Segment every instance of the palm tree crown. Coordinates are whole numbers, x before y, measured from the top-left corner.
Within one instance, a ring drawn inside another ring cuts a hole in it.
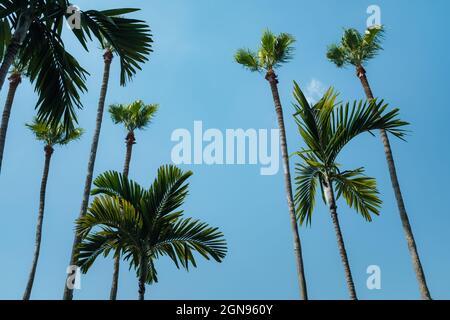
[[[87,272],[97,257],[101,254],[108,255],[110,251],[123,251],[125,261],[130,259],[130,266],[136,268],[139,276],[141,276],[142,261],[145,261],[146,283],[157,282],[157,275],[154,260],[162,256],[167,256],[171,258],[177,267],[181,266],[187,269],[191,263],[195,268],[196,262],[193,253],[195,251],[208,260],[212,258],[218,262],[222,261],[226,255],[227,247],[222,233],[202,222],[188,218],[183,218],[183,210],[180,209],[188,193],[187,179],[192,175],[191,171],[184,173],[175,166],[164,166],[159,169],[157,177],[150,189],[146,190],[136,183],[121,174],[114,172],[107,172],[98,177],[94,182],[96,189],[92,190],[92,195],[101,195],[95,198],[86,216],[78,220],[78,230],[84,239],[80,246],[78,262],[83,272]],[[90,232],[98,227],[101,229]]]
[[[343,104],[336,104],[337,95],[331,88],[327,91],[321,100],[314,105],[309,104],[297,83],[295,83],[294,95],[297,103],[293,105],[296,109],[295,119],[301,136],[307,147],[296,153],[303,159],[303,163],[296,165],[297,175],[296,181],[297,187],[295,198],[298,217],[301,223],[311,223],[311,218],[315,202],[315,193],[319,183],[322,190],[324,183],[330,182],[335,183],[337,190],[337,197],[343,196],[350,207],[354,207],[365,219],[371,221],[371,213],[378,214],[378,209],[381,203],[377,195],[376,183],[375,179],[364,176],[362,168],[350,171],[341,171],[336,160],[342,149],[352,140],[363,133],[379,129],[383,129],[397,137],[403,138],[405,133],[400,127],[407,125],[407,123],[398,119],[398,109],[386,112],[388,105],[382,101],[378,102],[374,100],[370,102],[354,102],[351,108],[349,103]]]
[[[262,35],[260,47],[257,52],[254,52],[249,49],[240,49],[236,52],[235,57],[236,62],[242,65],[251,71],[269,71],[277,68],[292,59],[294,49],[292,45],[295,41],[294,37],[287,33],[282,33],[277,36],[267,29]]]
[[[75,140],[78,140],[83,134],[84,130],[80,128],[75,128],[67,132],[67,129],[61,124],[55,126],[39,120],[36,117],[31,124],[25,124],[32,132],[35,136],[38,141],[42,141],[48,146],[52,147],[56,145],[65,145]]]
[[[115,124],[123,124],[128,131],[140,130],[145,128],[149,125],[156,114],[158,108],[158,104],[152,104],[146,105],[142,100],[138,100],[128,105],[121,104],[111,105],[109,109],[112,119]]]
[[[327,58],[339,67],[345,66],[349,64],[357,67],[361,67],[369,60],[373,58],[382,50],[381,42],[383,35],[385,29],[381,26],[374,26],[367,29],[363,36],[358,30],[351,28],[345,30],[343,36],[339,45],[335,44],[329,46],[327,53]]]

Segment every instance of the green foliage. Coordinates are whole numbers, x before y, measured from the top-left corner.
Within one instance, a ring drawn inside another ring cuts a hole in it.
[[[301,137],[307,147],[296,153],[303,160],[296,165],[296,191],[294,199],[297,215],[300,222],[310,224],[315,204],[315,198],[318,184],[322,188],[322,194],[327,181],[336,186],[337,198],[344,197],[348,205],[353,208],[367,220],[371,221],[371,214],[378,214],[381,201],[378,197],[375,179],[364,176],[362,168],[356,170],[341,172],[336,161],[340,153],[347,144],[361,134],[383,129],[397,137],[403,139],[405,131],[401,128],[408,124],[398,119],[398,108],[387,112],[388,105],[375,100],[350,103],[337,103],[337,95],[331,87],[316,104],[310,105],[297,83],[294,83],[294,97],[296,101],[294,105],[296,112],[294,116]]]
[[[340,67],[350,64],[357,67],[362,66],[369,60],[373,58],[382,50],[381,42],[383,35],[385,29],[381,26],[374,26],[366,30],[364,35],[362,35],[355,29],[350,28],[345,30],[339,45],[335,44],[328,46],[327,58],[337,66]]]
[[[42,141],[48,146],[62,145],[66,145],[73,141],[80,139],[85,130],[80,128],[76,128],[69,130],[66,129],[63,124],[55,125],[51,125],[45,122],[38,120],[36,117],[31,124],[25,124],[32,132],[35,136],[38,141]]]
[[[4,56],[7,46],[11,40],[11,32],[17,29],[22,16],[32,11],[32,23],[23,43],[19,55],[22,64],[28,66],[27,70],[31,80],[35,85],[35,90],[38,94],[39,98],[36,106],[39,120],[51,123],[55,125],[61,121],[68,130],[73,129],[76,122],[76,108],[82,108],[80,94],[87,91],[85,83],[88,72],[82,68],[75,58],[66,51],[61,37],[67,14],[67,9],[71,4],[66,0],[50,0],[42,1],[20,0],[0,0],[0,46],[0,59]],[[73,29],[74,34],[86,50],[88,40],[97,39],[102,45],[106,39],[120,59],[121,69],[120,79],[122,86],[126,84],[141,67],[151,52],[152,37],[148,26],[144,21],[122,17],[122,15],[139,11],[130,8],[99,11],[98,10],[80,11],[81,23],[81,29]],[[32,9],[28,8],[32,3]]]
[[[111,115],[112,119],[115,124],[123,124],[128,131],[133,131],[139,129],[143,129],[147,127],[151,122],[155,115],[159,107],[157,104],[146,105],[142,100],[139,100],[127,105],[122,104],[112,105],[108,108]]]
[[[282,33],[277,36],[267,29],[262,35],[260,47],[256,53],[248,49],[238,49],[235,55],[235,61],[251,71],[260,71],[264,70],[268,71],[277,68],[292,59],[294,50],[293,45],[295,41],[294,37],[291,35],[286,33]]]
[[[77,229],[84,239],[79,248],[78,262],[83,272],[87,272],[99,255],[107,256],[111,251],[123,253],[125,260],[130,261],[130,268],[135,268],[139,275],[139,263],[142,257],[146,262],[148,271],[147,283],[157,282],[157,274],[154,264],[155,260],[162,256],[168,256],[178,268],[182,267],[188,269],[190,264],[196,268],[195,251],[207,259],[211,258],[219,262],[223,260],[227,251],[226,243],[221,232],[199,221],[183,217],[183,212],[181,208],[188,193],[188,185],[187,180],[193,172],[183,172],[175,166],[163,166],[158,171],[158,175],[151,187],[147,190],[117,172],[107,172],[99,176],[94,182],[95,188],[91,194],[98,195],[94,200],[86,216],[77,221]]]

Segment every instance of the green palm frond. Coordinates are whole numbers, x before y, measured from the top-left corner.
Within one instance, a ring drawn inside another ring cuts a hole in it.
[[[381,42],[384,32],[384,26],[374,26],[367,29],[363,36],[358,30],[351,28],[345,30],[339,45],[335,44],[329,46],[327,52],[327,58],[337,66],[342,67],[349,64],[353,65],[357,67],[364,65],[368,61],[376,56],[382,49]]]
[[[40,120],[38,118],[34,118],[32,123],[26,125],[32,132],[35,136],[38,141],[42,141],[46,143],[46,145],[52,146],[59,145],[66,145],[73,141],[80,139],[84,131],[82,128],[75,128],[67,130],[63,124],[53,125]]]
[[[107,255],[114,250],[116,256],[120,251],[124,260],[129,262],[131,268],[135,268],[140,275],[141,260],[146,264],[147,283],[158,282],[154,261],[162,256],[167,256],[172,259],[176,266],[188,269],[190,265],[197,266],[194,254],[197,253],[208,260],[212,258],[218,262],[223,260],[227,251],[227,246],[222,234],[219,230],[199,221],[188,218],[183,218],[180,208],[187,194],[188,185],[186,181],[192,173],[183,171],[172,165],[160,167],[156,180],[149,189],[145,190],[136,183],[116,172],[108,172],[103,174],[95,180],[94,194],[103,194],[95,198],[86,215],[77,221],[77,231],[83,239],[79,249],[78,259],[83,272],[87,272],[99,255]]]
[[[152,35],[149,26],[142,20],[127,18],[122,16],[139,11],[139,9],[126,8],[100,11],[94,10],[81,11],[81,29],[74,29],[73,32],[87,51],[87,39],[92,40],[92,35],[96,37],[101,44],[108,43],[113,49],[120,59],[121,70],[120,81],[121,85],[125,85],[135,75],[138,70],[141,70],[141,65],[147,61],[149,55],[152,51]]]
[[[155,253],[158,255],[168,255],[173,261],[177,267],[181,266],[188,269],[190,264],[197,266],[195,258],[193,254],[195,251],[208,260],[212,258],[218,262],[221,262],[225,256],[227,251],[227,246],[222,233],[218,231],[218,228],[211,228],[205,223],[190,218],[186,219],[178,219],[170,228],[166,228],[160,235],[155,246]]]
[[[93,183],[94,187],[91,192],[91,195],[105,195],[113,197],[118,197],[132,204],[135,208],[139,208],[141,200],[146,197],[146,190],[141,187],[140,185],[124,176],[123,174],[115,171],[109,171],[100,175],[95,179]]]
[[[311,224],[312,220],[312,216],[316,201],[315,199],[317,190],[318,183],[320,183],[321,168],[320,164],[303,163],[301,164],[296,164],[296,175],[295,179],[296,189],[294,197],[294,201],[296,205],[296,212],[297,218],[301,224]]]
[[[236,62],[242,65],[252,71],[270,70],[279,67],[292,59],[294,50],[293,46],[295,39],[293,36],[287,33],[282,33],[277,36],[269,30],[265,30],[262,36],[260,46],[256,53],[248,49],[240,49],[236,52],[235,57]]]
[[[259,64],[258,58],[255,53],[251,51],[248,49],[240,49],[236,52],[235,57],[235,61],[251,71],[255,72],[261,70],[261,66]]]
[[[155,116],[158,110],[159,106],[156,104],[152,104],[146,105],[142,100],[138,100],[128,105],[121,104],[117,104],[109,106],[109,111],[111,115],[112,121],[116,124],[122,123],[128,131],[133,131],[137,129],[145,129],[151,122]]]
[[[379,215],[379,209],[381,206],[382,202],[378,196],[377,184],[375,179],[363,175],[363,168],[351,171],[347,171],[333,175],[333,180],[336,186],[337,192],[337,198],[343,196],[350,208],[354,208],[359,213],[368,221],[372,221],[372,217],[371,214]]]

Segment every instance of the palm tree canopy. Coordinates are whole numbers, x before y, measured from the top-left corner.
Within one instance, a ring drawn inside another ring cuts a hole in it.
[[[293,43],[295,42],[295,38],[291,35],[287,33],[282,33],[277,36],[267,29],[263,34],[260,46],[257,52],[254,52],[248,49],[240,49],[236,52],[235,57],[236,62],[242,65],[251,71],[261,71],[263,70],[268,71],[277,68],[292,59],[294,50]]]
[[[338,95],[331,88],[327,91],[320,101],[313,105],[309,104],[297,83],[294,83],[294,97],[296,101],[294,105],[296,112],[294,116],[300,135],[306,146],[297,153],[303,161],[296,165],[296,183],[297,187],[295,197],[297,215],[301,223],[311,223],[311,218],[315,202],[315,196],[318,186],[322,187],[328,180],[336,185],[337,197],[343,196],[350,207],[354,207],[363,217],[370,221],[372,213],[377,215],[381,202],[377,195],[376,183],[375,179],[364,176],[362,168],[349,171],[341,171],[336,161],[339,154],[348,143],[361,134],[375,130],[383,129],[397,137],[403,139],[405,132],[402,127],[409,124],[398,119],[399,110],[386,111],[389,106],[382,101],[373,100],[369,102],[340,103],[336,102]]]
[[[183,217],[183,210],[180,209],[188,193],[188,185],[187,180],[193,172],[183,172],[175,166],[163,166],[158,171],[158,175],[151,187],[147,190],[118,172],[107,172],[99,176],[94,182],[96,188],[92,191],[92,195],[98,195],[94,200],[86,216],[78,220],[77,225],[78,232],[83,235],[84,239],[80,246],[78,260],[83,272],[87,272],[98,256],[102,254],[106,256],[112,251],[122,251],[125,259],[130,261],[130,267],[136,268],[138,272],[140,258],[145,257],[148,271],[147,283],[157,282],[157,275],[154,263],[160,256],[167,256],[171,258],[177,267],[188,269],[191,263],[196,268],[195,251],[207,259],[212,258],[218,262],[222,261],[226,255],[227,247],[222,233],[216,228],[209,227],[206,223]]]
[[[349,64],[357,67],[362,66],[369,60],[373,58],[382,50],[381,42],[383,35],[385,29],[381,26],[374,26],[367,29],[363,35],[360,34],[358,30],[350,28],[345,30],[340,44],[334,44],[328,47],[327,56],[328,59],[339,67],[345,66]]]
[[[21,17],[25,14],[32,14],[32,22],[21,48],[20,58],[23,63],[28,65],[28,71],[30,79],[35,85],[35,91],[40,95],[36,106],[39,119],[57,124],[62,121],[67,129],[71,129],[77,120],[75,112],[76,108],[82,108],[80,93],[87,91],[85,83],[88,72],[80,66],[76,59],[65,50],[62,35],[63,28],[70,3],[66,0],[0,0],[0,59],[4,59],[5,49],[11,41],[13,31],[17,29]],[[138,9],[128,9],[99,10],[80,11],[81,29],[73,29],[73,32],[84,48],[88,50],[87,41],[96,38],[101,44],[104,38],[109,42],[120,58],[121,66],[121,84],[125,85],[148,58],[147,57],[152,51],[151,46],[152,40],[149,27],[144,21],[122,17],[122,15],[138,11]]]
[[[67,132],[67,129],[61,124],[55,126],[39,120],[36,117],[31,124],[25,124],[32,132],[35,136],[38,141],[43,141],[47,146],[64,145],[68,144],[73,141],[80,139],[84,131],[83,129],[79,128],[74,128]]]
[[[147,127],[155,116],[159,106],[156,104],[152,104],[146,105],[142,100],[138,100],[128,105],[121,104],[111,105],[109,109],[112,119],[115,124],[123,124],[128,131],[133,131],[139,129],[143,129]]]

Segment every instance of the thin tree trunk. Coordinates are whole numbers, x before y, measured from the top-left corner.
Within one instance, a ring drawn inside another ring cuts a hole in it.
[[[304,300],[308,300],[306,281],[304,271],[304,267],[302,255],[302,250],[298,227],[294,205],[290,171],[288,149],[284,121],[283,112],[278,90],[278,82],[277,77],[273,70],[271,70],[266,74],[266,79],[270,84],[271,89],[275,106],[280,134],[280,141],[284,170],[284,178],[291,225],[294,241],[294,252],[296,261],[297,273],[301,298]]]
[[[110,294],[110,300],[117,300],[118,285],[120,266],[121,257],[119,252],[115,255],[114,262],[114,267],[112,283]],[[126,154],[123,172],[123,177],[128,177],[132,153],[132,148],[135,143],[135,139],[134,134],[131,130],[127,135],[126,142]]]
[[[348,289],[351,300],[357,300],[357,296],[353,279],[344,242],[342,233],[339,222],[337,211],[337,207],[334,194],[332,187],[332,184],[329,180],[324,183],[324,191],[334,227],[336,235],[339,251],[343,265]]]
[[[81,208],[79,216],[80,218],[86,216],[89,200],[94,168],[98,146],[103,116],[104,109],[110,74],[110,69],[113,56],[112,52],[110,50],[106,50],[104,56],[104,71],[98,107],[95,130],[92,142],[84,190]],[[78,246],[82,240],[80,234],[76,233],[75,234],[70,261],[70,266],[77,265],[77,256]],[[73,300],[73,289],[70,289],[67,283],[69,276],[65,282],[63,300]]]
[[[413,233],[405,206],[397,174],[397,172],[390,143],[389,138],[385,130],[381,130],[380,134],[384,149],[388,165],[390,176],[396,199],[399,212],[409,251],[412,261],[418,283],[421,296],[423,300],[432,300],[431,295],[428,288],[423,268],[420,259]],[[368,100],[374,99],[364,68],[361,66],[357,68],[357,75],[361,82]]]
[[[38,219],[36,229],[35,247],[32,264],[31,270],[29,276],[27,285],[24,293],[23,300],[29,300],[30,298],[34,281],[40,252],[41,241],[42,237],[42,230],[44,214],[46,189],[47,184],[50,165],[51,157],[53,153],[53,148],[49,145],[47,145],[44,150],[45,150],[45,162],[41,184],[40,193],[40,203],[39,208]]]
[[[6,136],[10,117],[11,111],[15,96],[17,88],[21,82],[21,73],[14,73],[9,79],[10,83],[7,98],[5,104],[3,113],[2,118],[0,132],[0,172],[1,174],[3,156],[6,139]]]
[[[140,259],[139,272],[139,287],[138,285],[139,300],[143,301],[144,299],[145,301],[145,287],[147,275],[147,265],[145,260],[144,257],[141,257]]]
[[[21,46],[28,32],[32,22],[33,8],[28,8],[24,13],[20,15],[16,30],[15,31],[10,43],[7,48],[3,61],[0,67],[0,91],[1,91],[7,76],[9,70],[16,57]]]

